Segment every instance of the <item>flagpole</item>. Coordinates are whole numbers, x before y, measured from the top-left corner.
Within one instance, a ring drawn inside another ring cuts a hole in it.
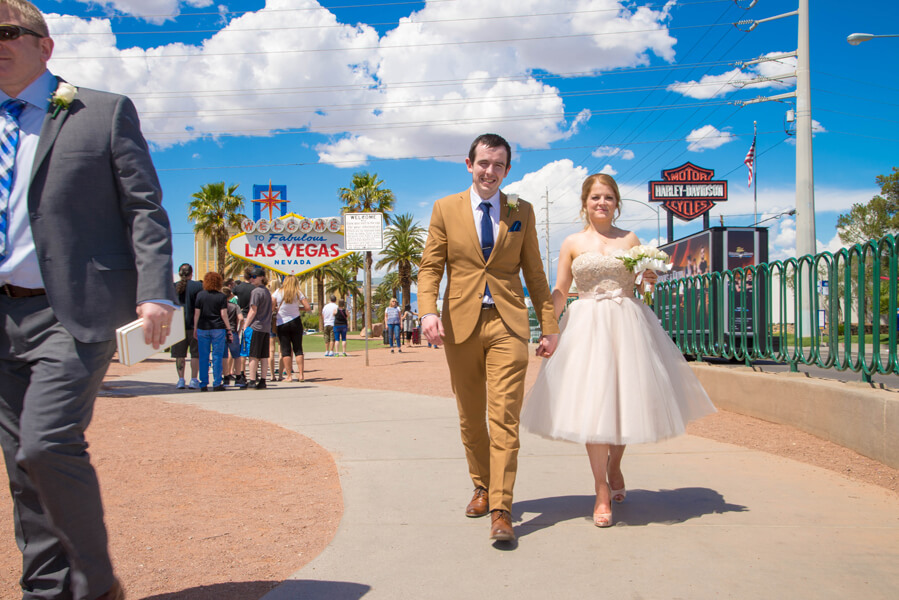
[[[754,223],[758,223],[757,206],[757,172],[758,156],[757,149],[755,144],[757,136],[757,121],[754,121],[754,132],[753,145],[754,151],[752,171],[753,169],[753,183],[754,205]]]

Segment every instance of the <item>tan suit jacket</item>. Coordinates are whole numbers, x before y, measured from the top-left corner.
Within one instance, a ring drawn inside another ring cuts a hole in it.
[[[442,198],[434,204],[428,236],[419,271],[418,284],[419,310],[421,314],[438,313],[437,304],[440,283],[446,270],[447,280],[442,316],[446,342],[462,343],[472,334],[480,316],[483,293],[487,283],[502,320],[515,334],[525,339],[529,337],[530,329],[520,272],[523,276],[544,335],[558,333],[550,292],[542,266],[536,232],[534,210],[530,203],[520,200],[517,210],[508,208],[506,194],[500,194],[500,218],[499,229],[489,261],[484,259],[473,216],[469,190]],[[518,231],[509,231],[519,221]]]

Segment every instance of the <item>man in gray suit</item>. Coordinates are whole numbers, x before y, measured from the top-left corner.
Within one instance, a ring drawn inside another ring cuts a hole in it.
[[[141,315],[146,341],[159,348],[164,342],[173,311],[171,235],[168,218],[161,206],[161,191],[133,104],[125,97],[78,88],[73,100],[65,85],[45,69],[54,47],[41,13],[26,0],[0,0],[0,186],[0,251],[0,438],[13,498],[16,542],[23,554],[22,589],[26,600],[117,600],[125,597],[111,565],[97,477],[88,456],[84,433],[90,421],[95,397],[115,349],[115,329]]]

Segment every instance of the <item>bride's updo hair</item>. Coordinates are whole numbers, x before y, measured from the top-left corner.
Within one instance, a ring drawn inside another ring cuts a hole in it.
[[[611,176],[602,173],[598,173],[588,176],[585,180],[582,186],[581,201],[581,209],[580,214],[582,219],[589,225],[589,220],[587,216],[586,203],[594,185],[598,183],[606,185],[612,189],[616,201],[615,214],[615,219],[619,218],[621,214],[621,199],[619,190],[616,181]]]

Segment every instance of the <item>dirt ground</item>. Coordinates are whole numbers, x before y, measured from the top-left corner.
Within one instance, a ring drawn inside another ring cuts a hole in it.
[[[100,476],[114,562],[131,600],[247,600],[260,597],[320,553],[335,534],[343,509],[338,475],[333,458],[320,446],[300,435],[260,421],[222,415],[149,397],[116,397],[106,394],[97,399],[94,420],[88,432],[92,458]],[[794,459],[899,493],[899,472],[844,448],[791,428],[723,411],[688,426],[689,433]],[[306,380],[326,385],[390,390],[448,397],[452,396],[443,351],[417,346],[395,355],[373,343],[366,366],[363,352],[344,358],[307,358]],[[11,501],[6,493],[0,496],[0,600],[20,599],[17,582],[20,571],[20,556],[14,544]],[[106,380],[162,365],[173,367],[169,359],[152,359],[130,369],[114,363]],[[536,377],[540,359],[534,358],[527,377],[529,386]]]

